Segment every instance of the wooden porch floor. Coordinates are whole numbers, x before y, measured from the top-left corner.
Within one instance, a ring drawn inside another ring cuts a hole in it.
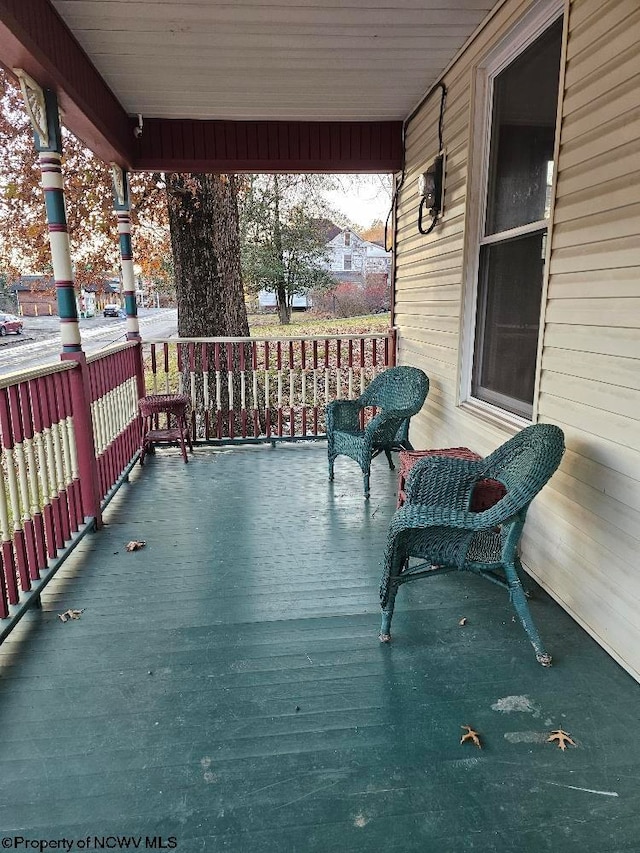
[[[84,539],[44,596],[44,610],[30,613],[0,650],[0,827],[4,836],[49,839],[126,836],[176,838],[178,851],[422,851],[507,851],[603,853],[640,850],[640,740],[638,730],[640,687],[547,596],[538,590],[531,608],[556,665],[541,669],[503,591],[470,576],[445,576],[403,587],[398,596],[392,646],[378,643],[378,583],[387,526],[394,507],[395,478],[381,458],[374,462],[371,501],[364,503],[357,465],[339,458],[333,487],[326,481],[326,446],[316,445],[197,451],[187,466],[173,450],[161,450],[124,486],[108,510],[105,530]],[[569,731],[579,745],[562,752],[544,739],[556,727]],[[484,749],[458,744],[464,723],[480,731]],[[62,624],[57,615],[68,608],[85,609],[80,619]],[[146,549],[127,554],[123,547],[130,539],[145,539]]]

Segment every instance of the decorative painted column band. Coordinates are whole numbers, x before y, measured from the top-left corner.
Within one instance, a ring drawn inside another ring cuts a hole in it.
[[[137,316],[137,309],[131,238],[131,224],[128,174],[116,164],[111,164],[114,194],[114,205],[118,223],[119,243],[121,259],[122,290],[127,318],[127,340],[140,340],[139,323]]]
[[[39,84],[21,69],[13,69],[19,80],[25,106],[33,128],[35,148],[39,157],[51,252],[61,327],[62,353],[82,352],[74,285],[64,199],[61,163],[62,145],[57,96],[54,91],[42,89]]]
[[[77,310],[63,192],[63,187],[60,152],[40,152],[39,156],[45,202],[53,269],[56,287],[57,299],[61,328],[63,352],[81,351],[81,346]]]

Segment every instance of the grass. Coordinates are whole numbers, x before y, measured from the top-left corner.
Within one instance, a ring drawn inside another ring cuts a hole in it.
[[[252,337],[282,337],[306,335],[359,334],[385,332],[389,329],[390,317],[389,313],[343,318],[320,318],[310,312],[293,312],[289,326],[279,325],[277,314],[257,314],[249,315],[250,333]]]
[[[255,338],[281,339],[287,337],[295,337],[340,335],[345,338],[360,334],[385,334],[389,328],[389,313],[346,318],[321,318],[305,312],[295,312],[289,325],[280,325],[276,314],[255,314],[249,316],[250,334]],[[304,396],[302,392],[302,353],[300,343],[295,343],[291,351],[288,345],[282,348],[282,398],[283,408],[293,407],[297,412],[303,404],[312,405],[313,395],[313,380],[308,373]],[[177,348],[173,346],[169,349],[168,374],[168,389],[162,361],[158,362],[157,389],[154,388],[149,355],[145,360],[145,379],[148,393],[166,393],[176,393],[181,385],[177,362]],[[323,411],[325,403],[337,396],[337,383],[340,379],[342,397],[348,397],[350,374],[347,364],[348,352],[345,346],[342,351],[343,369],[339,375],[333,367],[329,380],[329,392],[326,400],[324,377],[317,380],[320,397],[319,406]],[[271,344],[269,370],[265,372],[263,346],[258,347],[259,392],[262,397],[265,392],[265,377],[268,372],[270,407],[275,407],[278,377],[275,346]],[[356,394],[360,380],[360,352],[364,353],[364,373],[368,382],[375,373],[372,340],[366,340],[362,349],[357,342],[353,349],[353,357]],[[336,345],[331,343],[329,354],[329,365],[335,365],[337,357]],[[324,346],[321,341],[318,348],[319,368],[324,367]],[[309,346],[306,351],[306,370],[311,371],[312,350]],[[290,400],[291,365],[294,371],[294,399]],[[377,351],[378,365],[383,357],[384,347],[379,342]],[[210,396],[209,410],[215,411],[215,398]],[[246,392],[251,400],[251,378]],[[226,372],[221,383],[226,388]],[[212,385],[209,393],[215,396],[215,389]],[[293,366],[288,360],[293,351]],[[237,359],[237,346],[234,350]]]

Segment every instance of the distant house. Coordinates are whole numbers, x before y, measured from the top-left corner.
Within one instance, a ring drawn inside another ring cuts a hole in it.
[[[258,296],[258,304],[260,310],[270,311],[271,310],[275,311],[277,307],[276,292],[265,290],[260,290]],[[310,294],[294,294],[291,305],[293,310],[305,310],[312,307],[312,299]]]
[[[368,276],[372,274],[379,276],[389,276],[391,265],[391,252],[386,252],[384,248],[376,243],[365,240],[355,232],[349,229],[342,229],[327,242],[328,262],[328,267],[338,282],[347,282],[364,286]]]
[[[43,316],[58,315],[57,300],[54,280],[52,276],[38,275],[22,275],[9,289],[16,295],[18,307],[18,313],[23,316]]]
[[[363,288],[368,284],[384,288],[389,284],[392,252],[385,251],[384,247],[374,242],[366,241],[353,230],[340,228],[329,220],[319,220],[319,226],[322,230],[326,239],[326,253],[327,259],[323,266],[330,272],[337,283],[346,283],[356,285]],[[258,295],[258,302],[260,310],[276,310],[276,294],[267,290],[261,290]],[[312,307],[312,294],[294,294],[292,305],[293,310],[302,310]]]
[[[22,316],[57,316],[58,311],[55,281],[52,276],[32,274],[20,276],[17,282],[8,289],[16,295],[18,306],[18,313]],[[107,279],[95,284],[91,284],[81,288],[77,295],[77,306],[79,315],[83,317],[92,317],[103,309],[105,304],[114,302],[119,303],[120,285],[119,279]]]

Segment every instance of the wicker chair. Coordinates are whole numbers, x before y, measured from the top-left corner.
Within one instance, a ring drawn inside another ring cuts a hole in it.
[[[483,460],[478,461],[432,456],[420,460],[412,469],[407,480],[405,505],[394,513],[390,527],[380,592],[382,611],[381,640],[388,643],[396,593],[400,585],[410,580],[456,570],[467,570],[478,574],[508,589],[511,601],[534,648],[538,662],[547,667],[551,663],[533,621],[518,574],[521,567],[517,549],[529,504],[557,469],[564,451],[563,431],[554,425],[538,424],[526,428]],[[470,503],[475,484],[488,478],[498,481],[506,487],[506,494],[492,507],[480,512],[470,511]],[[409,566],[409,557],[417,557],[426,562]]]
[[[421,369],[403,366],[390,368],[377,376],[358,399],[333,401],[327,406],[326,415],[328,447],[329,481],[334,480],[334,461],[338,455],[345,455],[357,461],[363,471],[365,499],[370,497],[370,466],[372,458],[384,451],[392,471],[394,467],[391,455],[391,450],[412,449],[408,439],[409,419],[422,408],[429,389],[429,380]],[[361,414],[366,407],[374,407],[379,410],[368,424],[363,428]]]

